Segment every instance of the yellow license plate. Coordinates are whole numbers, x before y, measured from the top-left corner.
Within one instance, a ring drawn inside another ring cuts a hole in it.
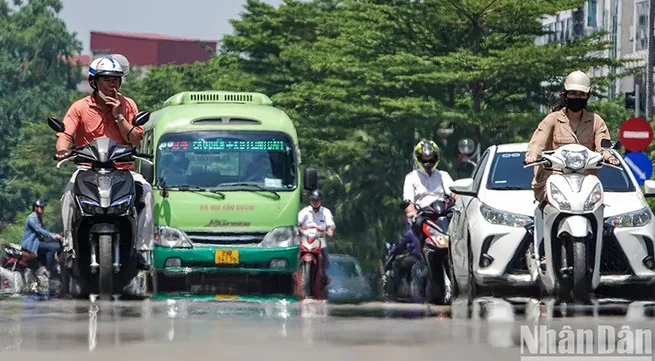
[[[231,264],[229,265],[239,264],[239,254],[238,250],[215,250],[215,263],[218,264]]]
[[[215,295],[215,298],[218,300],[232,300],[237,298],[239,296],[235,295]]]

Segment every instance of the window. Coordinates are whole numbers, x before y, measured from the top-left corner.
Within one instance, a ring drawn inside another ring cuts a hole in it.
[[[190,186],[207,188],[222,187],[226,190],[247,189],[247,185],[254,185],[268,189],[282,191],[295,189],[297,178],[295,152],[292,141],[287,135],[279,132],[259,131],[202,131],[198,132],[173,133],[162,136],[157,146],[157,157],[156,172],[158,181],[165,180],[167,187]],[[227,184],[227,183],[248,183],[245,185]]]
[[[595,0],[590,0],[588,1],[587,2],[587,26],[595,28],[597,25],[596,18],[597,20],[597,1]]]
[[[334,259],[330,259],[330,266],[327,271],[328,275],[332,278],[355,278],[362,277],[362,271],[358,264],[350,260]]]
[[[477,167],[474,172],[473,177],[473,188],[471,188],[475,191],[478,191],[481,183],[481,180],[485,170],[487,161],[489,157],[489,152],[487,149],[483,155]]]
[[[523,163],[525,156],[525,152],[499,152],[496,155],[491,166],[487,183],[487,188],[491,190],[530,190],[534,172],[533,167],[523,168]],[[635,188],[624,168],[623,170],[606,167],[599,169],[599,177],[605,191],[608,192],[634,192]]]

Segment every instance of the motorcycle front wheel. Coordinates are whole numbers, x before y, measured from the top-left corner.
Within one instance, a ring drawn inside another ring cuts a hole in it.
[[[112,239],[111,235],[100,235],[98,240],[99,248],[99,283],[98,281],[99,289],[99,294],[103,297],[111,298],[113,294],[113,268],[112,245]]]
[[[300,273],[301,291],[301,298],[310,297],[312,293],[311,291],[313,283],[312,280],[312,262],[306,262],[301,265]]]

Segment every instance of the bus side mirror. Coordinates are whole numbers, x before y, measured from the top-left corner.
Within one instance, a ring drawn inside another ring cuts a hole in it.
[[[318,179],[317,170],[314,168],[306,168],[304,171],[303,184],[303,188],[308,191],[312,191],[318,188]]]

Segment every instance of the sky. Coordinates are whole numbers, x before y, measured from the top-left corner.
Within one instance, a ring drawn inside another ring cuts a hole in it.
[[[63,0],[63,9],[60,15],[67,25],[68,30],[76,33],[83,46],[83,54],[89,54],[90,30],[142,33],[153,33],[190,38],[201,40],[218,40],[225,34],[232,32],[232,27],[228,20],[239,18],[246,0],[112,0],[108,2],[101,2],[85,0]],[[284,0],[262,0],[277,7]],[[119,16],[112,16],[114,7],[119,8],[116,12]],[[154,8],[151,4],[158,4]]]

